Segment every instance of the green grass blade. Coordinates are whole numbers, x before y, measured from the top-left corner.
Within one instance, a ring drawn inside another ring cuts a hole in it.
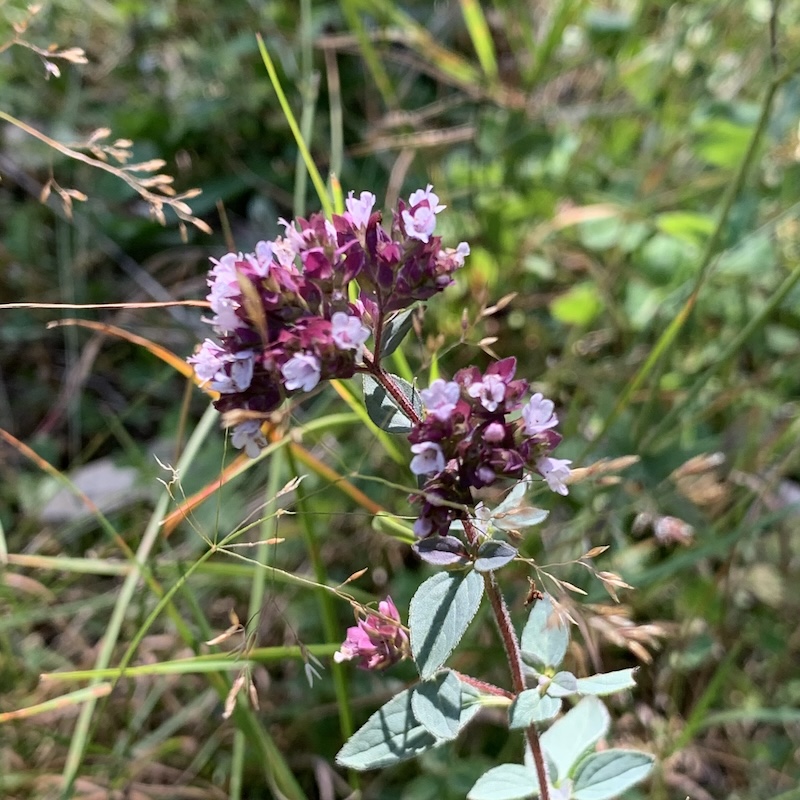
[[[460,0],[461,11],[471,40],[483,72],[490,81],[495,81],[498,77],[499,73],[497,60],[494,45],[489,27],[481,6],[477,0]]]
[[[323,210],[326,216],[330,217],[333,212],[333,206],[325,184],[314,162],[288,100],[284,92],[268,50],[261,36],[257,34],[258,47],[264,64],[284,115],[289,125],[308,173],[312,180]]]

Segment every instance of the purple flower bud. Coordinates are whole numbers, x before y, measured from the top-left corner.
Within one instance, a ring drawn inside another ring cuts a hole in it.
[[[568,488],[564,482],[570,477],[570,470],[568,465],[572,463],[570,460],[560,459],[545,456],[538,459],[536,463],[536,467],[547,483],[549,488],[553,491],[565,496],[568,494]]]
[[[447,382],[442,379],[435,379],[429,388],[421,391],[420,396],[428,412],[445,423],[452,415],[460,398],[460,388],[458,384],[452,381]]]
[[[387,596],[386,600],[379,602],[379,614],[372,613],[367,615],[365,619],[359,619],[356,626],[348,628],[346,640],[333,656],[336,663],[357,659],[359,668],[370,670],[382,670],[407,657],[409,649],[408,637],[401,624],[400,616],[391,598]]]
[[[411,471],[416,475],[423,475],[442,471],[445,467],[445,461],[442,449],[439,444],[432,442],[420,442],[420,443],[412,445],[411,450],[415,455],[411,462],[410,467]]]
[[[320,363],[316,356],[306,353],[295,353],[281,368],[281,372],[284,378],[284,383],[287,390],[292,391],[298,389],[307,392],[312,390],[319,381],[321,373]]]
[[[484,430],[483,438],[487,442],[494,444],[502,442],[506,436],[506,428],[502,423],[496,422],[491,422]]]
[[[522,415],[524,422],[523,431],[530,436],[536,435],[556,426],[558,423],[558,419],[554,412],[554,405],[552,401],[544,398],[541,393],[536,393],[522,410]]]

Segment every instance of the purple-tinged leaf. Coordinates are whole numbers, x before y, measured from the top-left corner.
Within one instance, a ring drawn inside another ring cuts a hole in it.
[[[485,542],[479,547],[478,556],[473,567],[479,572],[489,572],[499,569],[512,561],[516,556],[518,551],[509,544],[503,541],[490,540]]]
[[[421,559],[436,566],[466,565],[469,561],[468,554],[463,544],[458,538],[451,536],[430,536],[415,543],[411,548],[419,555]]]

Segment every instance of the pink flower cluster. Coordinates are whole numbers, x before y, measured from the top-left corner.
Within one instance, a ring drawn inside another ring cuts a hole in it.
[[[427,415],[409,434],[412,452],[411,471],[426,479],[419,494],[411,498],[422,505],[422,511],[414,526],[415,533],[421,537],[447,534],[452,520],[467,518],[461,507],[474,505],[471,490],[491,485],[499,478],[521,479],[526,470],[538,472],[553,491],[566,496],[570,461],[550,456],[562,437],[554,430],[558,422],[553,403],[537,392],[524,406],[521,398],[529,391],[528,381],[514,378],[516,363],[515,358],[507,358],[491,364],[483,374],[475,366],[460,370],[453,381],[436,380],[420,394]],[[521,409],[521,417],[509,418]]]
[[[387,598],[379,603],[379,614],[368,614],[365,619],[359,619],[356,626],[348,628],[346,640],[334,655],[334,660],[338,663],[357,659],[359,668],[371,670],[379,670],[384,669],[406,657],[409,651],[409,639],[401,624],[399,613],[391,598]]]
[[[220,341],[206,340],[189,360],[200,380],[221,394],[215,405],[221,412],[247,411],[249,419],[234,426],[231,443],[255,457],[265,444],[260,422],[294,392],[309,392],[322,380],[350,377],[362,368],[365,342],[388,313],[428,298],[452,283],[452,273],[462,266],[470,248],[463,242],[455,249],[441,247],[441,238],[433,235],[437,214],[444,209],[430,185],[411,194],[408,203],[399,200],[389,233],[381,225],[381,213],[373,211],[375,196],[368,192],[347,196],[345,213],[328,220],[320,213],[291,222],[280,220],[286,232],[273,241],[259,241],[253,253],[230,253],[213,261],[208,280],[211,323]],[[349,301],[349,283],[358,281],[358,300]]]

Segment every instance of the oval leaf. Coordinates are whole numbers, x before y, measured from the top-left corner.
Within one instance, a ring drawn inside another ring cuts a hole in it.
[[[579,764],[575,772],[572,797],[576,800],[610,800],[645,778],[652,771],[654,757],[643,752],[612,749],[599,753],[591,754]]]
[[[541,735],[541,745],[555,764],[558,781],[564,779],[581,756],[603,736],[607,733],[610,723],[609,714],[603,702],[593,696],[584,698],[566,714]]]
[[[491,520],[495,527],[506,531],[519,530],[540,524],[547,518],[549,512],[543,509],[525,506],[522,506],[508,511],[499,512],[496,510],[492,515]]]
[[[452,672],[447,671],[435,676],[434,680],[422,682],[414,688],[412,695],[412,710],[415,717],[435,738],[449,740],[456,738],[461,727],[462,700],[461,691],[461,683]]]
[[[428,579],[420,586],[411,601],[409,609],[410,647],[422,680],[432,677],[456,647],[479,608],[484,588],[483,580],[478,573],[471,571],[467,573],[442,572]]]
[[[537,688],[522,691],[509,709],[509,729],[524,729],[535,723],[546,721],[556,716],[561,708],[562,700],[546,695],[542,696]]]
[[[503,541],[495,541],[491,540],[483,543],[479,548],[474,566],[475,570],[479,572],[488,572],[499,569],[512,561],[516,556],[518,551],[509,544]]]
[[[458,538],[451,536],[430,536],[415,543],[411,548],[419,555],[422,560],[437,566],[466,565],[469,561],[467,551],[463,544]]]
[[[599,674],[577,680],[577,690],[579,694],[601,696],[628,689],[636,685],[634,675],[637,668],[631,668]]]
[[[545,595],[542,599],[537,601],[532,609],[522,634],[521,645],[523,656],[530,660],[536,667],[557,667],[563,659],[569,642],[569,627],[563,623],[560,616],[555,610],[549,595]]]
[[[412,428],[412,423],[408,416],[399,409],[396,402],[376,380],[370,375],[364,374],[363,379],[363,388],[366,409],[372,421],[381,429],[394,434],[407,434]],[[417,413],[422,416],[423,411],[419,394],[413,386],[398,376],[390,375],[392,380],[407,399]]]
[[[341,766],[357,770],[364,770],[384,767],[413,757],[435,746],[439,742],[415,718],[412,711],[412,694],[410,690],[405,690],[393,698],[377,711],[345,744],[336,756],[336,762]]]
[[[539,785],[535,771],[523,765],[517,764],[505,764],[489,770],[478,780],[467,795],[468,800],[522,800],[539,794]]]
[[[578,693],[578,682],[575,676],[571,672],[565,671],[560,671],[553,676],[550,683],[547,688],[546,693],[552,697],[564,697]]]
[[[412,307],[396,314],[383,328],[381,340],[381,349],[380,354],[382,358],[387,357],[393,353],[401,343],[411,328],[413,320],[414,308]]]

